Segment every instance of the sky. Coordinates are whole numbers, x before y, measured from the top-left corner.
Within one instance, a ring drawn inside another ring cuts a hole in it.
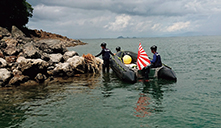
[[[211,35],[221,35],[221,0],[25,0],[34,7],[33,17],[29,19],[28,28],[41,30],[63,35],[73,39],[108,38],[116,38],[120,36],[127,37],[159,37],[182,36]]]

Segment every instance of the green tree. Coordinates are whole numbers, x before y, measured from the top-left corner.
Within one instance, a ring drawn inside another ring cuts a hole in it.
[[[31,5],[25,0],[0,0],[0,26],[5,27],[9,29],[11,29],[11,26],[14,25],[18,27],[19,28],[23,28],[28,23],[29,19],[30,18],[32,17],[33,9]]]

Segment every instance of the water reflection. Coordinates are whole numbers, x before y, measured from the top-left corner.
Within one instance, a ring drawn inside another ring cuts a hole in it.
[[[37,85],[27,86],[23,86],[7,88],[0,88],[0,127],[20,127],[21,124],[30,116],[41,116],[39,117],[45,116],[50,113],[46,113],[42,114],[41,112],[35,111],[36,110],[40,108],[38,107],[46,106],[54,103],[59,105],[59,101],[63,101],[67,96],[67,93],[81,93],[90,90],[90,88],[94,88],[99,85],[97,84],[100,80],[100,74],[83,74],[78,77],[66,78],[59,78],[55,79],[52,83],[48,84]],[[85,88],[83,87],[86,86]]]
[[[150,114],[151,114],[149,104],[150,106],[150,99],[146,94],[142,93],[139,94],[140,96],[136,104],[136,108],[133,108],[136,110],[135,115],[137,117],[144,117]]]
[[[103,78],[103,85],[104,87],[102,93],[104,96],[105,97],[110,97],[112,93],[111,91],[113,88],[110,84],[110,74],[108,73],[103,73],[102,80]]]
[[[147,82],[143,82],[143,88],[142,92],[139,93],[139,98],[134,109],[136,110],[135,115],[137,117],[145,117],[149,115],[151,115],[151,113],[162,112],[163,112],[163,108],[162,103],[164,92],[164,88],[168,88],[170,84],[172,84],[176,82],[174,81],[156,80],[152,80],[154,81]]]

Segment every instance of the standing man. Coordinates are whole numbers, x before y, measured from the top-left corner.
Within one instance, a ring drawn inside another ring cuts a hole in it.
[[[109,61],[110,57],[110,53],[112,56],[114,55],[110,50],[106,48],[106,43],[104,42],[102,43],[100,44],[102,45],[100,45],[102,49],[100,53],[99,54],[94,57],[96,57],[100,56],[102,53],[103,65],[102,66],[103,70],[102,68],[103,72],[105,72],[105,68],[107,68],[107,72],[109,72],[109,67],[110,59]]]
[[[153,45],[150,49],[151,49],[151,51],[154,55],[153,54],[153,59],[151,61],[151,68],[155,68],[163,66],[162,65],[161,58],[158,52],[157,51],[157,46]]]

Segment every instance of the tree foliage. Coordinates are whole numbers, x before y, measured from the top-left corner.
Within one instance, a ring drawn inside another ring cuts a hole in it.
[[[10,29],[12,25],[14,25],[18,27],[18,28],[22,28],[23,27],[28,23],[29,19],[30,18],[32,17],[33,9],[31,5],[25,0],[0,0],[0,26],[5,27],[9,29]]]

